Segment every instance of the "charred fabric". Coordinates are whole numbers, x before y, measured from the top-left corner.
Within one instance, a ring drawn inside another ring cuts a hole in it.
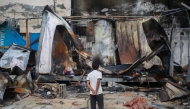
[[[94,22],[90,22],[87,28],[87,33],[89,36],[89,40],[93,40],[93,43],[91,52],[87,51],[79,39],[72,30],[67,21],[55,13],[46,5],[43,12],[42,24],[39,41],[38,51],[34,51],[30,49],[13,44],[3,53],[1,53],[0,66],[0,103],[3,104],[3,98],[9,97],[13,97],[17,94],[24,98],[29,95],[38,96],[44,98],[55,98],[58,93],[58,88],[50,84],[42,83],[43,79],[48,80],[45,76],[39,78],[39,75],[48,75],[49,80],[55,81],[55,76],[86,75],[91,68],[92,60],[97,59],[101,60],[101,65],[99,69],[103,72],[103,75],[111,75],[114,77],[121,77],[125,80],[130,81],[141,76],[146,75],[154,77],[156,81],[161,84],[160,97],[160,101],[167,101],[175,98],[189,95],[189,84],[184,81],[184,75],[187,71],[180,66],[174,68],[174,76],[169,76],[170,67],[171,49],[167,35],[159,23],[153,18],[151,18],[143,22],[141,21],[137,23],[135,29],[130,27],[136,22],[120,21],[115,21],[114,26],[108,20],[99,20]],[[137,29],[138,29],[140,35],[144,35],[152,52],[143,56],[140,52],[142,53],[139,43],[143,37],[139,38],[137,34]],[[159,57],[163,65],[154,65],[148,69],[144,68],[142,65],[156,56]],[[75,60],[73,59],[71,51],[72,47],[81,59]],[[117,27],[113,33],[114,28],[113,26]],[[134,29],[136,32],[130,33]],[[76,85],[80,85],[80,83],[76,83]],[[80,69],[78,64],[81,64]]]

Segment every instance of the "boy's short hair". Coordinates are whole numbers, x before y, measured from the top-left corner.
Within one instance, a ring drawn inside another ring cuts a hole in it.
[[[92,64],[92,68],[95,70],[97,70],[99,68],[99,64],[100,64],[99,60],[94,60]]]

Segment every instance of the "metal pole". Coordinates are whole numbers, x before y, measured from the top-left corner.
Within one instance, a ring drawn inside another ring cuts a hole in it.
[[[30,39],[28,29],[28,19],[26,19],[26,47],[29,48],[30,48]]]
[[[171,58],[170,56],[170,64],[169,75],[173,77],[174,63],[174,58],[173,54],[174,56],[172,49],[170,51]],[[172,26],[170,38],[170,48],[172,48],[172,44],[173,34],[173,27],[174,29],[173,18],[172,20]]]
[[[170,64],[169,75],[173,77],[174,64],[174,60],[173,51],[171,49],[170,53],[171,51]]]
[[[54,2],[54,11],[56,14],[56,4],[57,0],[53,0]]]
[[[188,69],[186,79],[187,82],[190,82],[190,58],[189,54],[190,44],[190,21],[188,12],[187,11],[187,15],[189,22],[189,37],[188,50]],[[190,7],[188,6],[182,2],[181,5],[182,5],[188,9],[190,10]]]

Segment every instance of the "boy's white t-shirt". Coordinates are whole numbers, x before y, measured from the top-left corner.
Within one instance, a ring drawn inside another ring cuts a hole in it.
[[[102,73],[96,70],[94,70],[87,75],[87,80],[91,81],[90,82],[90,86],[95,90],[96,90],[97,79],[102,79]],[[102,90],[101,81],[98,89],[97,94],[97,95],[100,94],[102,94]],[[90,94],[92,94],[92,92],[90,89]]]

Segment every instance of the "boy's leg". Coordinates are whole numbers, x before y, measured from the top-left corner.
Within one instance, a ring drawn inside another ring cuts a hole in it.
[[[104,109],[104,101],[103,94],[98,94],[100,95],[95,95],[97,96],[97,100],[99,109]]]
[[[90,95],[90,97],[91,109],[96,109],[96,95]]]

